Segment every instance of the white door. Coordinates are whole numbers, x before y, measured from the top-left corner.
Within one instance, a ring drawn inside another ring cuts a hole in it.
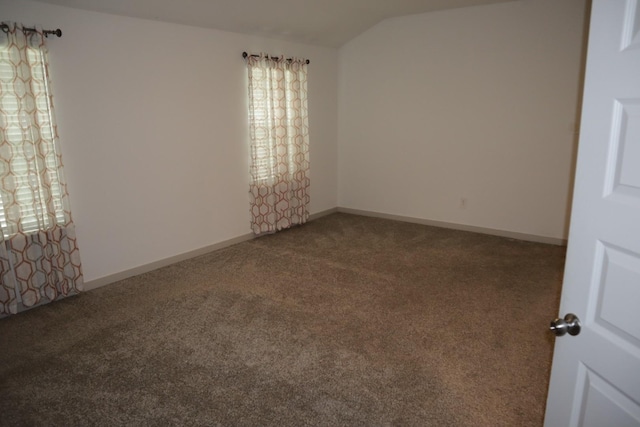
[[[545,421],[547,427],[583,426],[596,427],[615,427],[640,426],[640,0],[593,0],[580,136],[570,233],[560,309],[561,317],[574,312],[581,321],[580,335],[556,337],[555,348]]]

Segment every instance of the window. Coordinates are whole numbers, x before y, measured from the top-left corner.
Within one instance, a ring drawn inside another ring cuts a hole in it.
[[[0,23],[0,264],[0,318],[80,292],[83,286],[80,257],[70,213],[60,154],[57,147],[57,136],[49,80],[47,54],[44,32],[38,29],[27,29],[16,23]]]
[[[10,50],[10,45],[3,42],[0,46],[0,104],[2,111],[0,115],[0,196],[0,225],[5,238],[19,232],[27,233],[51,227],[54,222],[64,223],[65,219],[62,202],[63,189],[59,174],[59,155],[55,143],[55,129],[52,114],[50,89],[47,83],[45,53],[37,47],[26,46],[26,55],[18,59],[14,48]]]
[[[251,226],[255,234],[271,232],[306,222],[308,218],[309,189],[309,143],[307,93],[307,61],[294,59],[273,58],[267,55],[248,56],[250,149],[251,159],[250,172]]]

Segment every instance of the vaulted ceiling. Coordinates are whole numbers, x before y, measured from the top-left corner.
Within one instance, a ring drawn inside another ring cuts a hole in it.
[[[340,46],[384,19],[405,15],[437,11],[441,10],[506,2],[515,0],[107,0],[37,0],[46,3],[94,11],[215,29],[282,39],[298,42],[334,47]]]

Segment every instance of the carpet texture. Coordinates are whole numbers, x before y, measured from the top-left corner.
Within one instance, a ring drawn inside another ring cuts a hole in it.
[[[293,229],[240,244],[0,320],[0,425],[97,425],[350,426],[542,426],[553,342],[547,324],[557,315],[565,248],[459,231],[346,214],[334,214]]]

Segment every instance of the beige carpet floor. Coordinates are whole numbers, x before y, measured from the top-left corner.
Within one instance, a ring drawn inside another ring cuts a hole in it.
[[[557,313],[565,250],[561,247],[354,215],[333,214],[294,229],[246,242],[0,320],[0,425],[67,426],[191,426],[542,426],[553,341],[546,328]]]

